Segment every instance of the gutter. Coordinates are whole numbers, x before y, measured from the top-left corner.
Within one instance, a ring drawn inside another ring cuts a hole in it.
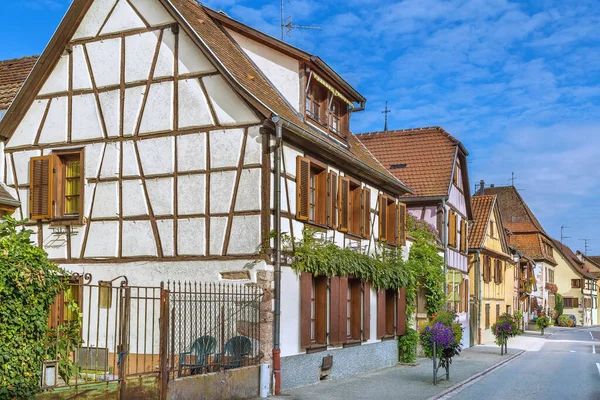
[[[370,175],[375,176],[382,180],[378,183],[383,186],[387,183],[396,191],[411,194],[414,192],[407,186],[398,180],[395,181],[391,178],[356,158],[344,153],[327,141],[318,136],[316,136],[295,124],[283,118],[277,116],[272,118],[278,118],[283,122],[283,127],[304,138],[314,142],[316,140],[327,150],[339,157],[344,161],[351,165],[355,165],[359,169],[366,170]]]
[[[447,196],[423,196],[419,197],[401,197],[402,202],[405,203],[425,202],[426,201],[440,201],[444,202],[447,200]]]

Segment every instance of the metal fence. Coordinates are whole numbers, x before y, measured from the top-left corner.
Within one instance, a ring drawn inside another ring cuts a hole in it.
[[[260,336],[260,300],[263,292],[255,285],[231,283],[168,282],[156,287],[129,286],[126,276],[121,276],[109,281],[99,281],[93,284],[91,274],[73,274],[69,279],[67,288],[58,295],[51,307],[43,370],[42,389],[91,385],[95,387],[115,385],[123,398],[128,398],[142,380],[150,384],[141,389],[148,391],[159,390],[163,399],[169,378],[206,373],[222,369],[229,369],[258,364]]]
[[[259,358],[260,328],[260,300],[263,292],[255,285],[231,283],[168,282],[166,288],[169,292],[169,307],[170,321],[169,350],[170,376],[175,377],[206,373],[221,369],[229,369],[258,364]]]

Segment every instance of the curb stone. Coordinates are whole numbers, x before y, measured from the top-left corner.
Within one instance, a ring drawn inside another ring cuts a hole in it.
[[[430,398],[429,400],[443,400],[448,399],[452,397],[451,395],[456,394],[477,381],[495,370],[500,368],[513,361],[525,353],[525,350],[522,350],[517,353],[506,359],[472,376],[436,395]]]

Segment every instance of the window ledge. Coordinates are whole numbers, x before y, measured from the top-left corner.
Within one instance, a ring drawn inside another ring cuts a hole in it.
[[[395,335],[386,335],[380,339],[382,340],[380,341],[385,341],[394,340],[396,338]]]
[[[53,226],[58,226],[75,225],[84,226],[83,222],[79,216],[75,217],[71,217],[53,218],[50,221],[50,225]]]
[[[314,344],[316,345],[311,345],[311,347],[306,348],[306,354],[318,353],[319,352],[327,351],[328,347],[327,345],[320,345]]]
[[[362,345],[362,341],[360,340],[350,340],[343,344],[343,348],[360,346]]]
[[[306,225],[308,225],[312,228],[315,228],[319,230],[327,230],[332,229],[327,226],[319,223],[313,222],[315,221],[303,220],[305,221],[300,221],[302,222]]]

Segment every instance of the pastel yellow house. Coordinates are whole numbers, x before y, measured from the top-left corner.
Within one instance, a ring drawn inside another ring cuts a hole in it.
[[[515,269],[513,265],[512,254],[508,244],[501,217],[497,204],[497,199],[495,195],[476,195],[472,199],[474,222],[469,232],[469,270],[471,301],[473,305],[471,313],[471,332],[477,332],[476,342],[480,344],[493,341],[494,337],[491,328],[501,314],[514,312],[515,303],[514,294]]]
[[[552,289],[557,289],[563,298],[563,314],[575,315],[577,326],[590,326],[595,325],[595,318],[598,312],[597,287],[597,274],[593,272],[589,266],[572,251],[569,247],[557,240],[553,238],[553,244],[559,257],[556,257],[557,265],[555,269],[555,278],[556,286]]]

